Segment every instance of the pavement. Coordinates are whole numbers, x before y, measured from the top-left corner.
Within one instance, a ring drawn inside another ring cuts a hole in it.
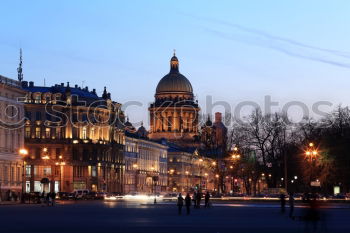
[[[177,206],[173,203],[159,203],[155,205],[150,203],[117,201],[106,202],[102,201],[82,201],[76,202],[68,201],[59,203],[53,207],[37,205],[6,205],[0,206],[0,228],[2,233],[33,232],[53,232],[66,233],[71,232],[98,233],[110,232],[131,233],[135,232],[166,233],[179,232],[204,233],[230,233],[234,232],[253,233],[262,232],[275,233],[288,233],[325,232],[338,233],[350,232],[350,208],[327,208],[320,210],[322,220],[316,224],[317,228],[312,232],[313,225],[303,221],[290,219],[287,213],[282,214],[277,204],[232,204],[224,205],[216,202],[211,209],[191,209],[191,214],[187,216],[184,208],[181,217],[177,212]],[[296,207],[295,216],[300,216],[304,214],[305,208]]]

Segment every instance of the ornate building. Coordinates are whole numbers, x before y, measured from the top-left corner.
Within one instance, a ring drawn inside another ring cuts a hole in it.
[[[18,193],[20,193],[22,188],[22,168],[23,164],[19,152],[24,143],[24,134],[23,127],[24,109],[23,104],[18,100],[26,94],[21,88],[20,82],[1,76],[0,77],[0,200],[6,200],[11,199],[11,197],[19,196]]]
[[[35,86],[33,82],[22,81],[22,86],[27,92],[25,103],[26,122],[25,127],[25,146],[28,151],[28,155],[25,159],[26,164],[25,168],[26,174],[25,184],[26,192],[59,191],[70,192],[77,189],[87,189],[95,191],[123,192],[123,176],[124,172],[123,151],[125,140],[123,131],[120,126],[123,114],[120,109],[121,104],[112,101],[110,95],[105,88],[102,97],[97,96],[95,88],[91,92],[87,87],[83,88],[76,86],[71,88],[69,84],[65,85],[63,83],[49,87]]]
[[[196,190],[214,190],[214,182],[215,176],[212,171],[211,165],[214,160],[199,155],[196,149],[190,148],[183,148],[173,144],[166,144],[169,146],[168,153],[168,163],[169,179],[168,190],[172,192],[192,192]]]
[[[167,191],[168,181],[167,158],[167,146],[155,141],[150,140],[148,137],[148,133],[143,124],[136,130],[128,120],[125,124],[125,132],[126,138],[124,154],[125,168],[125,193],[158,193]]]
[[[223,124],[222,119],[222,113],[216,111],[215,115],[215,119],[214,124],[211,120],[209,115],[208,118],[201,128],[201,138],[202,148],[200,149],[208,150],[212,150],[214,149],[219,151],[216,151],[222,153],[225,151],[227,143],[227,127]]]
[[[183,144],[189,144],[193,142],[195,136],[198,135],[198,117],[200,109],[198,103],[194,98],[192,86],[188,79],[179,72],[179,62],[174,52],[174,56],[170,59],[170,72],[161,79],[157,85],[155,97],[155,102],[151,104],[149,108],[150,116],[150,131],[149,138],[157,140],[164,138],[169,141],[176,142]]]

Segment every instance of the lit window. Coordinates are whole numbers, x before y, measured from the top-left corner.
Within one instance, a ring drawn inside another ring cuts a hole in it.
[[[35,95],[35,103],[41,103],[41,96],[42,95],[39,94]]]
[[[82,132],[82,139],[87,139],[87,131],[86,127],[83,127]]]
[[[26,127],[25,130],[25,136],[26,138],[30,138],[31,132],[30,131],[30,127]]]
[[[26,165],[25,172],[26,177],[31,177],[31,165]]]
[[[50,138],[50,128],[46,128],[45,131],[45,136],[46,138]]]
[[[41,136],[41,131],[40,127],[37,127],[35,130],[35,134],[36,138],[40,138]]]
[[[97,167],[96,166],[92,166],[92,172],[91,176],[94,177],[98,176],[97,175]]]

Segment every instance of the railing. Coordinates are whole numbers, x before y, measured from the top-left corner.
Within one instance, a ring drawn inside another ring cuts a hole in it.
[[[3,84],[16,87],[19,88],[21,88],[21,83],[18,81],[8,78],[5,77],[0,75],[0,84]]]

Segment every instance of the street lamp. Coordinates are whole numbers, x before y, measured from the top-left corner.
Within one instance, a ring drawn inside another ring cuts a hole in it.
[[[310,186],[313,178],[314,168],[316,166],[315,162],[319,154],[316,148],[315,149],[315,144],[312,142],[310,142],[305,152],[306,158],[310,163]]]
[[[307,159],[311,162],[312,161],[316,159],[318,155],[318,152],[316,148],[314,147],[314,143],[310,142],[312,143],[309,143],[308,147],[305,152],[306,158]]]
[[[187,171],[185,171],[185,173],[187,177],[187,186],[186,184],[187,188],[187,193],[189,190],[189,172]]]
[[[135,192],[137,192],[137,187],[138,189],[137,185],[138,186],[137,182],[138,184],[137,176],[137,172],[138,164],[134,163],[132,166],[135,171],[135,182],[134,180],[135,184]]]
[[[25,177],[25,158],[28,154],[28,150],[24,148],[23,148],[19,150],[19,153],[22,157],[23,164],[22,165],[22,189],[21,202],[24,203],[25,201],[24,197],[25,187],[26,178]],[[1,188],[0,190],[1,192]]]

